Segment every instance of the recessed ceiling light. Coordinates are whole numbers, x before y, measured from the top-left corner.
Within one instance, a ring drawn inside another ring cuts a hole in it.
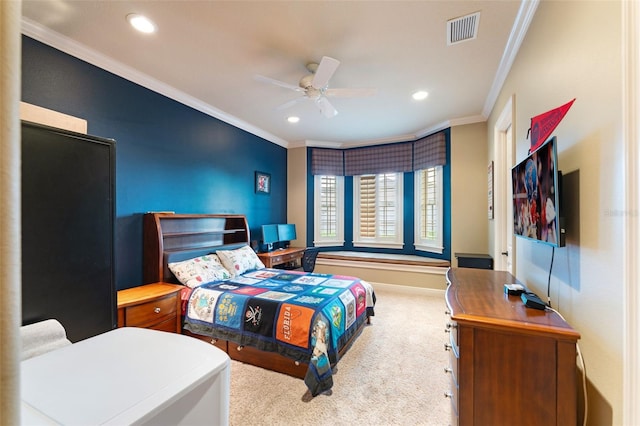
[[[424,91],[416,91],[412,96],[414,100],[423,100],[427,98],[428,96],[428,92]]]
[[[296,123],[300,121],[299,117],[295,116],[291,116],[287,118],[287,121],[290,123]]]
[[[127,19],[132,26],[137,30],[144,33],[152,33],[156,31],[156,27],[154,23],[146,17],[142,15],[132,13],[127,15]]]

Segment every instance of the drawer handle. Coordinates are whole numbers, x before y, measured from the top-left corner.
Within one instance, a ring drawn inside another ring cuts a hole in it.
[[[452,345],[448,343],[445,343],[444,346],[444,350],[447,351],[451,350],[452,349]]]
[[[240,345],[238,346],[237,347],[237,351],[241,351],[244,347],[245,346]]]
[[[215,339],[213,339],[209,342],[213,345],[215,345],[217,343],[217,339],[213,338]]]
[[[161,308],[157,307],[154,309],[154,313],[158,314],[159,313],[161,312]]]
[[[451,392],[447,391],[448,392],[444,392],[444,397],[447,398],[453,398],[453,394]]]

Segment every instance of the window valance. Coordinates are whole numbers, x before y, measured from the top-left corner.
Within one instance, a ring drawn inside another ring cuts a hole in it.
[[[350,149],[345,151],[345,175],[350,176],[356,175],[375,174],[398,172],[402,173],[412,171],[412,147],[411,143],[400,143],[394,144]]]
[[[317,175],[349,176],[370,174],[393,173],[403,173],[446,164],[446,132],[442,131],[415,141],[342,150],[336,149],[312,148],[311,173]]]
[[[314,148],[312,151],[312,158],[311,171],[313,175],[319,175],[342,176],[344,175],[344,150]]]
[[[428,136],[413,142],[414,147],[413,168],[415,170],[421,170],[436,166],[441,166],[446,164],[446,140],[444,132],[441,132]]]

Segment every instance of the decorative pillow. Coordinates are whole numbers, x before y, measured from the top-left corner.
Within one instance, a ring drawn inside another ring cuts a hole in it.
[[[237,276],[245,272],[252,270],[264,268],[265,266],[250,246],[245,246],[241,248],[233,250],[218,250],[216,253],[225,268],[231,273],[232,277]]]
[[[226,280],[231,278],[229,271],[224,268],[217,255],[211,254],[179,262],[173,262],[168,264],[169,268],[180,282],[188,287],[193,288],[203,284],[218,280]]]

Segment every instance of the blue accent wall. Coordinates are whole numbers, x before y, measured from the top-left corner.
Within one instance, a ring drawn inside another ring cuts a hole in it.
[[[116,139],[116,284],[118,290],[142,284],[142,215],[149,211],[174,211],[178,213],[232,213],[245,214],[251,229],[251,240],[261,240],[261,224],[286,223],[287,155],[286,149],[221,121],[25,36],[22,40],[22,101],[88,120],[88,134]],[[254,171],[271,173],[271,195],[255,194]]]

